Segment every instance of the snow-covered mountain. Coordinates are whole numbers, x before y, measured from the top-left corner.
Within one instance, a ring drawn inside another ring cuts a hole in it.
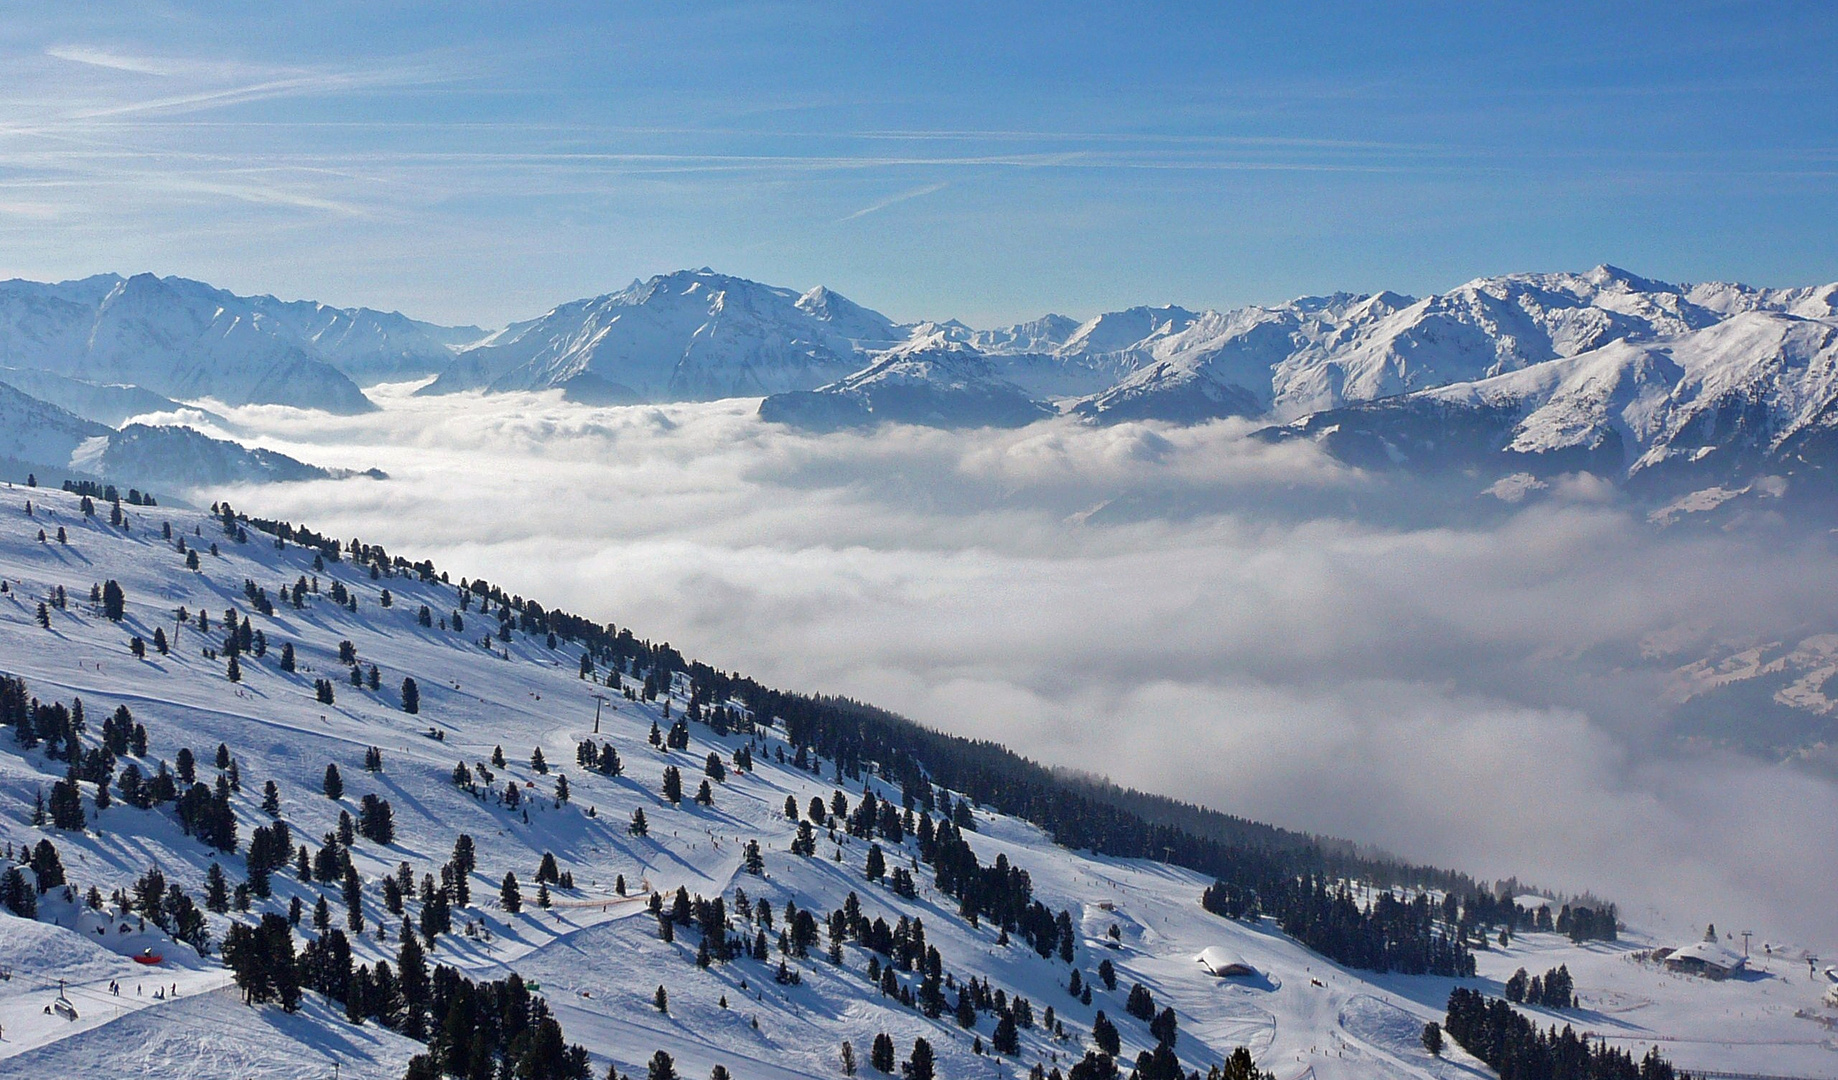
[[[249,448],[232,441],[213,438],[185,426],[132,424],[109,435],[104,442],[87,444],[72,456],[73,467],[111,481],[172,489],[180,489],[341,478],[351,473],[306,464],[285,454],[263,448]],[[381,479],[382,474],[373,470],[368,474]]]
[[[30,474],[49,484],[65,477],[93,478],[167,491],[181,491],[204,486],[336,478],[352,474],[305,464],[284,454],[214,438],[185,426],[131,424],[121,430],[84,418],[0,381],[0,475],[11,481],[23,481]]]
[[[1701,328],[1653,340],[1619,340],[1582,352],[1485,378],[1318,413],[1268,433],[1268,438],[1312,438],[1345,459],[1371,465],[1403,464],[1422,469],[1472,468],[1540,474],[1583,469],[1661,490],[1750,480],[1763,473],[1774,472],[1829,491],[1838,466],[1838,322],[1756,305]]]
[[[10,463],[8,471],[23,472],[39,466],[68,467],[72,455],[88,441],[109,436],[114,430],[103,424],[82,418],[62,408],[30,396],[0,381],[0,459]]]
[[[1001,329],[977,330],[954,320],[899,324],[822,286],[802,293],[701,269],[661,275],[484,335],[474,327],[445,328],[370,309],[242,297],[188,279],[103,276],[55,284],[0,282],[0,361],[30,393],[110,426],[202,396],[235,404],[273,402],[348,412],[372,408],[354,383],[441,373],[422,393],[558,389],[574,400],[599,404],[763,396],[762,415],[826,428],[894,418],[941,426],[1016,425],[1065,413],[1091,423],[1146,421],[1186,424],[1239,415],[1295,424],[1272,437],[1314,436],[1350,460],[1489,463],[1529,458],[1539,471],[1579,463],[1623,477],[1741,479],[1763,466],[1824,476],[1828,464],[1824,334],[1838,323],[1838,285],[1767,290],[1733,283],[1669,284],[1603,265],[1585,273],[1514,274],[1477,279],[1435,297],[1343,293],[1225,311],[1139,306],[1076,321],[1056,314]]]
[[[1074,403],[1069,412],[1084,419],[1104,424],[1141,420],[1156,420],[1189,424],[1227,417],[1260,415],[1266,408],[1255,392],[1234,380],[1215,377],[1207,364],[1189,364],[1173,360],[1151,360],[1110,388]]]
[[[56,284],[15,281],[0,283],[0,364],[36,368],[92,382],[135,385],[174,398],[212,397],[233,404],[285,404],[345,413],[365,411],[371,407],[351,379],[312,353],[292,330],[245,304],[228,302],[230,295],[197,282],[144,274],[125,279],[110,275]]]
[[[1057,352],[1081,327],[1079,321],[1066,316],[1050,313],[1038,319],[991,330],[974,330],[954,320],[939,325],[951,331],[954,339],[962,340],[988,355],[1049,354]]]
[[[1054,407],[1031,397],[1022,387],[1001,377],[995,364],[976,350],[937,332],[908,341],[877,355],[869,365],[840,380],[811,391],[794,391],[766,396],[758,413],[766,421],[820,430],[894,422],[946,428],[973,427],[1019,427],[1055,414]]]
[[[513,325],[462,351],[441,377],[421,392],[435,394],[471,389],[516,390],[562,389],[573,399],[606,405],[638,401],[703,400],[811,389],[857,370],[864,359],[857,346],[886,347],[906,336],[884,317],[821,287],[802,294],[703,269],[658,276],[615,293],[565,304],[532,321]]]
[[[39,399],[56,405],[86,419],[111,426],[119,426],[131,418],[151,413],[173,412],[187,407],[139,386],[94,383],[38,369],[0,366],[0,381]]]
[[[1683,287],[1644,279],[1604,265],[1584,274],[1518,274],[1474,280],[1444,294],[1420,299],[1387,292],[1302,298],[1287,304],[1203,313],[1175,332],[1144,341],[1135,373],[1074,411],[1092,418],[1158,418],[1181,422],[1209,415],[1195,410],[1196,400],[1241,404],[1245,392],[1278,420],[1486,377],[1598,348],[1612,341],[1650,341],[1710,326],[1742,307],[1818,302],[1795,294],[1778,296],[1734,286]],[[1155,403],[1164,394],[1170,403],[1164,414]]]
[[[1100,314],[1082,323],[1053,313],[1035,320],[993,330],[974,330],[956,321],[915,326],[915,337],[937,331],[990,357],[999,374],[1039,397],[1057,399],[1087,396],[1110,387],[1153,358],[1157,346],[1189,327],[1197,316],[1179,307],[1140,307]]]
[[[35,369],[96,384],[134,386],[176,399],[212,398],[231,404],[282,404],[341,413],[367,412],[371,407],[354,381],[425,375],[442,369],[453,355],[450,346],[478,338],[477,328],[445,328],[365,308],[341,309],[306,301],[284,303],[271,296],[242,297],[194,280],[141,274],[126,278],[111,274],[57,283],[0,281],[0,366]]]
[[[1692,302],[1681,287],[1644,279],[1607,265],[1583,274],[1517,274],[1476,280],[1441,295],[1415,301],[1383,293],[1349,307],[1272,371],[1272,407],[1281,415],[1290,416],[1503,373],[1555,358],[1580,354],[1614,341],[1648,341],[1697,329],[1718,321],[1720,314]]]
[[[1255,866],[1262,892],[1277,893],[1290,867],[1322,864],[1309,838],[1240,822],[1244,842],[1210,842],[1084,795],[991,744],[955,740],[856,705],[778,693],[617,628],[565,615],[403,555],[184,509],[126,506],[123,529],[59,491],[0,491],[0,847],[0,1068],[7,1075],[287,1079],[489,1074],[516,1057],[515,1076],[732,1075],[762,1080],[899,1074],[925,1040],[935,1078],[1094,1077],[1138,1061],[1141,1077],[1210,1074],[1243,1047],[1259,1068],[1228,1077],[1415,1080],[1490,1073],[1451,1040],[1435,1058],[1420,1040],[1456,985],[1497,994],[1513,971],[1566,968],[1578,1007],[1516,1006],[1541,1025],[1615,1016],[1604,1036],[1637,1058],[1653,1045],[1691,1070],[1824,1076],[1826,1049],[1796,1012],[1820,1007],[1803,952],[1775,941],[1743,977],[1715,983],[1669,973],[1638,928],[1583,945],[1528,924],[1496,939],[1499,905],[1535,910],[1543,898],[1486,892],[1492,914],[1460,913],[1479,972],[1463,978],[1346,967],[1313,952],[1254,907],[1228,918],[1196,902],[1213,879],[1184,862]],[[1331,933],[1344,935],[1366,905],[1396,904],[1398,937],[1417,922],[1456,926],[1423,873],[1469,891],[1457,876],[1383,863],[1396,889],[1353,877]],[[225,943],[266,921],[262,951],[236,952],[256,1008],[243,1004],[221,960]],[[475,1012],[442,1012],[463,990],[501,979]],[[297,980],[306,984],[294,1012],[274,1000]],[[60,526],[68,543],[38,543],[37,530]],[[1343,850],[1334,865],[1380,869]]]
[[[487,332],[475,326],[447,327],[416,320],[396,312],[386,312],[365,308],[340,308],[311,301],[284,302],[267,295],[245,299],[250,306],[282,323],[310,345],[318,356],[363,386],[385,381],[412,379],[444,372],[458,348],[483,340]]]

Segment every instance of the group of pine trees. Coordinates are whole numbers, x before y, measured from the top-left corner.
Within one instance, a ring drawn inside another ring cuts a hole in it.
[[[302,989],[309,989],[343,1006],[347,1020],[356,1024],[375,1022],[429,1046],[409,1063],[408,1078],[511,1076],[533,1080],[589,1080],[589,1067],[586,1049],[568,1043],[544,1000],[532,994],[518,975],[491,982],[476,982],[443,965],[430,970],[420,938],[405,918],[394,965],[385,960],[353,966],[351,943],[342,929],[325,928],[296,957],[288,919],[267,912],[254,927],[238,921],[224,940],[224,959],[248,1003],[274,1001],[290,1011],[298,1007]]]
[[[1627,1051],[1578,1036],[1569,1025],[1541,1031],[1534,1022],[1512,1008],[1506,1000],[1488,998],[1478,991],[1458,987],[1451,992],[1443,1030],[1466,1050],[1498,1072],[1503,1080],[1672,1080],[1682,1077],[1653,1047],[1638,1061]]]
[[[1216,914],[1238,918],[1259,914],[1273,915],[1284,931],[1308,947],[1344,965],[1376,971],[1463,977],[1474,975],[1475,962],[1456,921],[1446,920],[1443,911],[1423,893],[1408,901],[1400,900],[1388,889],[1379,891],[1376,901],[1362,907],[1344,882],[1334,884],[1313,875],[1298,880],[1274,879],[1257,890],[1220,881],[1202,893],[1202,907]]]
[[[444,967],[428,972],[423,944],[452,929],[451,903],[468,904],[466,876],[475,866],[471,838],[461,835],[436,887],[430,874],[422,880],[420,926],[410,923],[401,901],[414,882],[407,862],[384,884],[385,908],[403,917],[397,965],[352,966],[349,939],[332,922],[322,895],[311,916],[316,935],[296,957],[293,931],[305,914],[297,897],[288,916],[266,911],[254,924],[233,920],[220,951],[246,1001],[297,1009],[304,988],[343,1003],[352,1022],[376,1021],[431,1045],[411,1069],[411,1075],[475,1075],[477,1069],[540,1080],[586,1080],[586,1051],[566,1044],[546,1006],[515,979],[477,984]],[[271,780],[264,787],[263,808],[275,821],[255,829],[247,850],[248,881],[234,886],[236,910],[249,911],[249,896],[270,896],[270,876],[297,855],[300,881],[341,883],[349,930],[364,929],[362,883],[348,852],[358,835],[384,845],[394,837],[389,801],[366,794],[355,819],[346,811],[313,858],[307,844],[296,847],[280,811],[278,789]],[[220,850],[236,851],[236,822],[228,800],[239,785],[234,757],[220,744],[213,759],[219,773],[214,788],[198,779],[199,759],[187,747],[146,782],[131,761],[117,780],[124,802],[149,808],[169,801],[186,831]],[[81,764],[86,758],[79,736],[86,728],[80,703],[45,705],[29,697],[22,679],[0,677],[0,721],[14,728],[16,737]],[[203,911],[182,888],[153,868],[115,903],[205,954],[212,946]],[[53,888],[69,888],[55,845],[45,840],[0,872],[0,903],[16,915],[35,916],[39,896]],[[123,706],[104,721],[100,746],[88,750],[112,774],[116,752],[145,755],[147,734]],[[82,828],[74,765],[71,779],[55,784],[42,824],[55,828]],[[231,889],[219,863],[208,871],[204,909],[229,912]],[[344,783],[336,764],[328,764],[322,785],[328,798],[343,799]],[[572,884],[549,856],[537,873],[539,878]],[[381,751],[366,751],[366,769],[382,769]],[[92,888],[89,904],[103,907],[102,895]]]
[[[1505,982],[1504,991],[1507,1001],[1517,1004],[1525,1004],[1561,1010],[1573,1008],[1577,1002],[1573,980],[1565,965],[1547,971],[1543,976],[1529,976],[1525,968],[1520,968]]]

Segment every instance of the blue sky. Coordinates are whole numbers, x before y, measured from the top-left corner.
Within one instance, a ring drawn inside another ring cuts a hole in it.
[[[594,4],[581,6],[310,4],[268,17],[246,4],[7,4],[0,25],[0,275],[55,279],[106,270],[182,273],[238,290],[392,307],[426,318],[495,324],[672,268],[704,265],[797,288],[823,283],[899,318],[958,317],[979,324],[1145,303],[1223,306],[1339,289],[1429,292],[1484,274],[1615,263],[1652,277],[1800,284],[1838,279],[1837,17],[1827,5],[1403,5]]]

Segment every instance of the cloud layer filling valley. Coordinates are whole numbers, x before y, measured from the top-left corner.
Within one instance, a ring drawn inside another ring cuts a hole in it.
[[[1822,945],[1838,943],[1838,920],[1822,900],[1838,873],[1838,788],[1819,776],[1716,748],[1684,748],[1663,729],[1663,664],[1642,661],[1643,640],[1745,640],[1831,621],[1838,569],[1822,545],[1657,531],[1585,483],[1532,506],[1460,519],[1417,512],[1420,492],[1340,468],[1304,447],[1262,447],[1232,423],[1175,431],[1045,424],[1015,432],[946,433],[912,428],[810,437],[759,424],[748,402],[596,410],[529,395],[420,399],[384,391],[382,414],[341,419],[268,408],[226,410],[237,435],[323,465],[385,468],[391,480],[278,485],[222,493],[243,509],[366,540],[674,644],[691,656],[788,688],[850,695],[954,732],[997,739],[1028,755],[1288,827],[1341,835],[1489,878],[1513,873],[1560,889],[1594,889],[1684,931],[1709,919]]]

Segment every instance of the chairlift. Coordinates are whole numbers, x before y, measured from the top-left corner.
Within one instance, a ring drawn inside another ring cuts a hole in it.
[[[78,1019],[78,1013],[74,1005],[66,995],[63,980],[59,980],[59,993],[50,1006],[46,1007],[45,1011],[48,1015],[54,1012],[68,1021],[74,1021]]]

